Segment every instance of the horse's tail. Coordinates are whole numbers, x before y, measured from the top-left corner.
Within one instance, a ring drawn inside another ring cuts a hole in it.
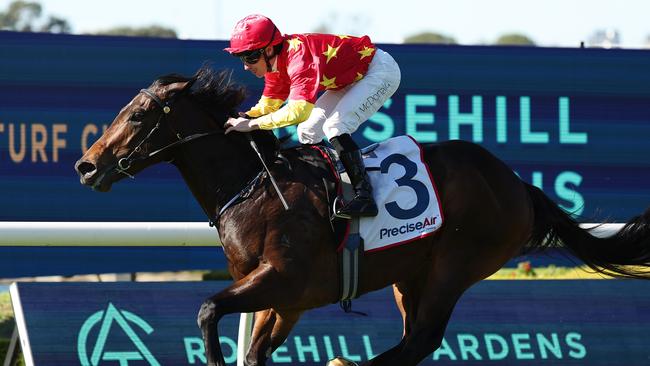
[[[643,279],[650,279],[650,209],[626,223],[617,233],[612,236],[603,238],[596,237],[591,234],[589,229],[584,229],[565,212],[561,209],[538,188],[527,184],[527,189],[534,208],[535,221],[528,247],[533,249],[554,246],[563,246],[572,254],[581,260],[592,269],[607,276]]]

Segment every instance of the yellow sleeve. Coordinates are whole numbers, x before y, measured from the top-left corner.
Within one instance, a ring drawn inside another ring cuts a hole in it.
[[[272,129],[300,123],[308,119],[315,105],[304,100],[290,100],[284,107],[273,113],[265,115],[257,119],[260,129],[268,130]]]
[[[284,101],[280,99],[274,99],[264,96],[263,95],[256,105],[246,112],[247,115],[253,118],[259,117],[276,111],[281,107]]]

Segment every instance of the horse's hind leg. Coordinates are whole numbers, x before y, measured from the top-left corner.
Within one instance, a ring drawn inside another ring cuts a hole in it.
[[[458,288],[457,284],[438,282],[427,293],[422,296],[417,313],[417,320],[413,322],[410,334],[406,338],[400,353],[395,358],[400,361],[400,365],[416,365],[428,355],[434,351],[441,345],[444,333],[453,310],[458,300],[464,291],[464,288]]]
[[[397,365],[403,366],[416,365],[425,357],[439,347],[442,341],[443,335],[455,304],[465,290],[453,283],[446,283],[429,277],[424,287],[418,302],[405,309],[408,321],[405,336],[398,345],[367,362],[364,366]],[[412,316],[408,316],[409,310],[413,312]]]
[[[415,320],[422,289],[425,279],[421,279],[425,274],[421,276],[416,276],[412,279],[400,282],[393,285],[393,292],[396,304],[401,314],[403,322],[403,337],[406,337],[410,332],[411,325]]]
[[[253,327],[251,337],[250,347],[246,352],[245,366],[256,365],[264,365],[264,357],[265,351],[269,346],[269,338],[275,324],[277,317],[277,315],[275,311],[271,309],[266,309],[255,313]]]
[[[441,345],[445,329],[456,303],[467,288],[496,271],[505,263],[516,247],[513,243],[516,243],[518,238],[507,240],[502,236],[494,240],[495,236],[484,235],[484,241],[471,237],[465,237],[447,232],[438,243],[430,270],[423,276],[425,279],[421,286],[415,286],[419,291],[419,300],[411,305],[407,302],[403,302],[407,316],[407,330],[405,336],[398,345],[369,361],[365,366],[415,365],[434,351]],[[499,252],[498,256],[491,252]]]
[[[407,306],[405,296],[402,289],[401,291],[398,287],[398,284],[393,284],[392,288],[396,304],[400,313],[402,317],[403,323],[403,337],[405,337],[407,333],[408,329],[408,322],[406,310]]]
[[[390,358],[394,355],[400,353],[411,331],[412,326],[416,320],[417,316],[417,311],[423,284],[423,280],[416,278],[415,280],[403,281],[392,285],[395,301],[403,321],[403,335],[400,343],[388,350],[384,352],[379,356],[368,363],[373,365],[378,362],[378,358]]]
[[[280,346],[286,339],[291,330],[300,317],[302,311],[287,311],[277,312],[271,308],[263,311],[256,312],[254,325],[251,340],[251,345],[246,357],[245,366],[258,366],[265,365],[267,359],[271,356],[272,352]]]

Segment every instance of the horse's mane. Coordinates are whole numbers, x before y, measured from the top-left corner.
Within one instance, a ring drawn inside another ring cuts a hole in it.
[[[232,71],[226,70],[216,71],[206,63],[191,77],[187,77],[179,74],[171,74],[159,77],[155,82],[160,85],[167,85],[173,83],[191,81],[191,87],[188,91],[189,95],[206,110],[211,113],[215,120],[225,122],[227,117],[233,117],[237,116],[237,109],[246,97],[246,90],[244,86],[236,83],[232,80]],[[258,130],[251,133],[252,137],[259,145],[265,157],[271,159],[275,157],[279,148],[279,144],[277,139],[271,131]]]
[[[205,108],[215,115],[219,115],[225,112],[229,115],[234,115],[238,106],[242,103],[246,96],[246,92],[245,87],[236,83],[232,79],[232,71],[225,70],[215,71],[209,64],[205,64],[191,77],[189,77],[178,74],[170,74],[159,77],[154,83],[161,85],[167,85],[173,83],[190,81],[192,85],[189,94]]]

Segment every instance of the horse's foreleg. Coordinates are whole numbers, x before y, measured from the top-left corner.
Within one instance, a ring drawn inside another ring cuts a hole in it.
[[[286,286],[282,286],[282,278],[271,264],[262,263],[253,271],[217,294],[204,301],[198,314],[197,321],[203,335],[208,366],[226,366],[220,347],[217,326],[218,322],[225,314],[254,312],[270,308],[272,306],[281,306],[290,304],[295,300],[288,291]]]
[[[302,312],[300,311],[287,311],[277,312],[271,309],[255,313],[255,321],[251,341],[251,346],[247,353],[245,366],[257,366],[264,365],[275,349],[282,345],[291,330],[298,320]]]

